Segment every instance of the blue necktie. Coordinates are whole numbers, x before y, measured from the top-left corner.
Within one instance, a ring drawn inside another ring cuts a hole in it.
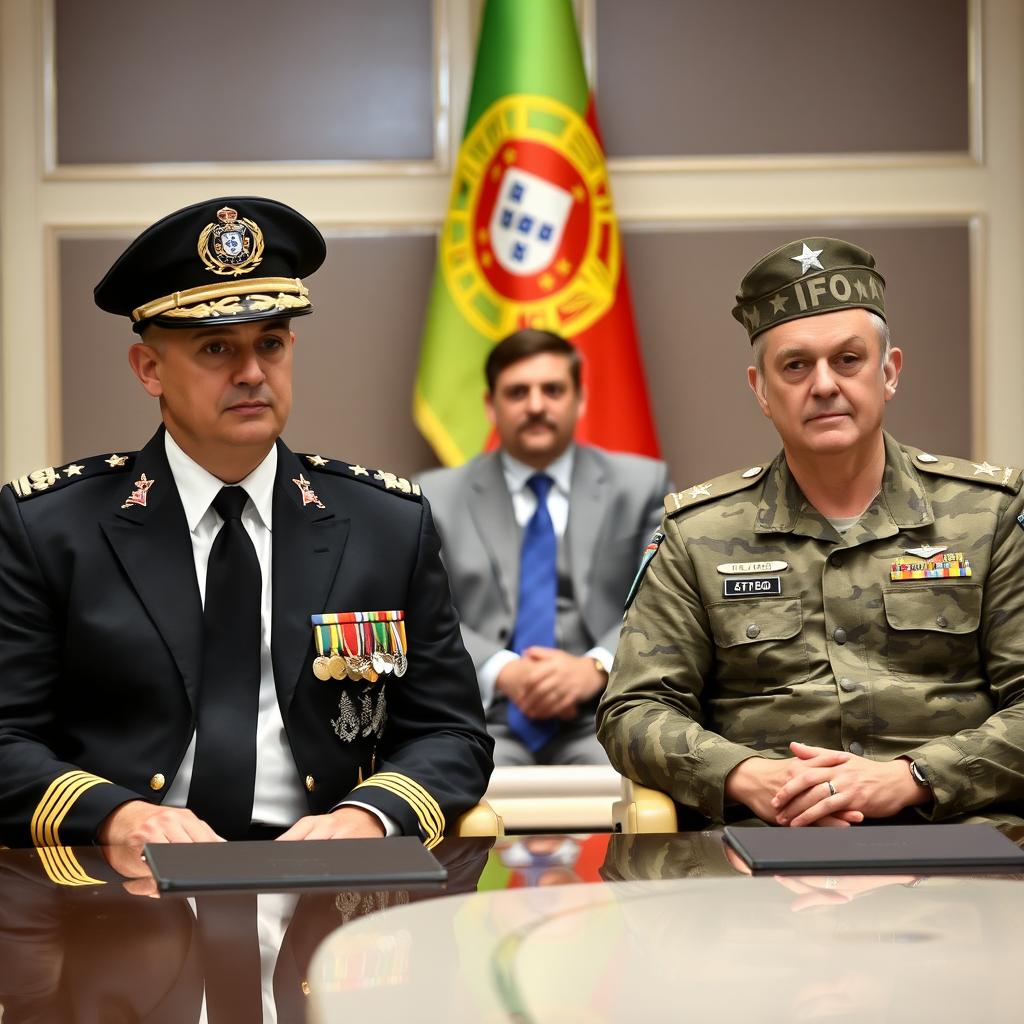
[[[517,615],[511,650],[521,653],[530,646],[555,647],[557,584],[557,540],[547,505],[548,494],[553,484],[552,478],[544,473],[536,473],[526,482],[537,498],[536,509],[525,527],[522,541]],[[535,754],[556,734],[560,726],[560,719],[531,719],[510,702],[507,717],[508,725]]]

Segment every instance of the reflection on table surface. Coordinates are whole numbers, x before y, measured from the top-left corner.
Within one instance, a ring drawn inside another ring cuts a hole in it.
[[[445,888],[319,889],[284,892],[212,892],[194,896],[159,893],[137,852],[128,864],[125,848],[105,850],[98,847],[0,851],[0,1019],[6,1024],[28,1021],[61,1024],[132,1024],[143,1021],[158,1024],[300,1024],[307,1019],[308,967],[315,949],[331,931],[369,913],[475,889],[493,848],[494,839],[450,839],[432,851],[450,873]],[[396,947],[392,960],[400,965],[402,950]]]
[[[70,1024],[275,1022],[395,1020],[405,1013],[427,1021],[561,1021],[674,1020],[704,1012],[718,1019],[899,1020],[1010,1019],[1019,1011],[1015,965],[1024,891],[1010,875],[994,879],[868,877],[748,878],[729,856],[717,831],[658,836],[561,835],[447,840],[432,851],[450,872],[447,888],[301,891],[158,895],[143,866],[97,848],[0,851],[0,1020]]]

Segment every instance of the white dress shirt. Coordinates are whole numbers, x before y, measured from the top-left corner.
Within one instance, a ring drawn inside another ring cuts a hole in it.
[[[250,495],[240,519],[254,546],[262,575],[261,610],[260,690],[256,742],[256,773],[252,822],[288,827],[309,811],[307,799],[296,769],[278,703],[271,657],[272,589],[272,497],[277,465],[277,449],[275,445],[260,465],[238,484]],[[169,433],[165,431],[165,449],[189,528],[200,597],[205,602],[207,565],[213,542],[224,522],[211,503],[225,484],[186,455]],[[186,806],[194,762],[196,738],[194,734],[164,803],[171,806]]]
[[[309,813],[308,801],[298,775],[278,702],[271,656],[272,596],[272,503],[277,464],[276,444],[257,468],[238,483],[250,496],[240,519],[254,546],[262,575],[261,606],[261,671],[256,740],[256,768],[252,822],[286,828]],[[172,438],[170,433],[165,431],[165,449],[174,481],[182,503],[191,539],[200,596],[204,603],[208,560],[213,543],[224,521],[211,504],[225,484],[191,459]],[[168,806],[186,807],[194,763],[196,740],[195,733],[163,803]],[[400,833],[395,820],[375,808],[353,799],[343,803],[368,810],[381,821],[388,836]]]
[[[568,527],[570,490],[576,445],[571,445],[557,458],[542,471],[530,466],[501,451],[500,456],[503,474],[513,506],[516,521],[521,530],[525,528],[537,507],[537,495],[528,485],[528,480],[540,471],[552,478],[553,484],[547,495],[547,507],[556,537],[561,543]],[[502,667],[519,657],[514,651],[502,649],[496,652],[479,668],[478,679],[484,706],[489,708],[496,694],[496,681]],[[596,647],[586,652],[586,657],[595,658],[610,672],[614,654],[601,647]]]

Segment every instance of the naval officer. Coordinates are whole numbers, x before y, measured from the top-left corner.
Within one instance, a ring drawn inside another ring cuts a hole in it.
[[[408,834],[436,844],[449,821],[480,799],[491,769],[491,749],[471,661],[463,648],[428,504],[408,481],[346,459],[292,452],[280,439],[292,403],[293,320],[313,311],[305,278],[319,267],[327,252],[320,232],[300,213],[269,198],[229,197],[200,202],[171,214],[144,231],[116,261],[94,292],[100,308],[129,318],[136,336],[128,357],[139,383],[158,403],[162,424],[141,452],[114,452],[25,473],[0,490],[0,841],[11,845],[124,844],[278,837],[289,839]],[[358,373],[359,353],[338,354],[338,374]]]

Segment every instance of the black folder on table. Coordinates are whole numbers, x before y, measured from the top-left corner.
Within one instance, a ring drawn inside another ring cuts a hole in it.
[[[1024,872],[1024,851],[989,824],[922,824],[918,825],[872,825],[844,828],[726,827],[723,838],[755,872],[766,871],[777,873],[906,873],[975,873],[991,871]]]
[[[386,838],[295,841],[245,841],[187,844],[146,844],[144,855],[160,890],[194,892],[213,890],[260,889],[274,891],[296,888],[339,887],[410,887],[442,884],[447,878],[447,871],[415,836]]]

